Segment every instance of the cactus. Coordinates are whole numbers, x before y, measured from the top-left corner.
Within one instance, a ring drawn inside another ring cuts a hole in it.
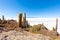
[[[23,22],[23,27],[26,27],[26,13],[24,13]]]
[[[53,26],[53,31],[55,31],[55,28]]]
[[[2,20],[4,20],[4,15],[2,15]]]
[[[58,18],[56,18],[56,31],[58,37],[57,29],[58,27]]]
[[[22,27],[22,13],[19,13],[18,24],[19,27]]]
[[[58,18],[56,18],[56,31],[57,33],[58,22]]]
[[[24,13],[24,16],[26,22],[26,13]]]

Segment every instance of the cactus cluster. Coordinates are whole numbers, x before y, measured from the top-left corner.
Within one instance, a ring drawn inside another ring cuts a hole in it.
[[[27,28],[28,22],[26,19],[26,14],[25,12],[23,17],[22,17],[22,13],[19,13],[19,17],[18,22],[19,27],[23,28]],[[23,21],[22,19],[23,18]]]

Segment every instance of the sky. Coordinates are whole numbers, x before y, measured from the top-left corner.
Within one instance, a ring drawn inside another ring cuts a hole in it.
[[[24,14],[24,12],[26,12],[26,16],[29,23],[31,25],[42,23],[44,23],[44,24],[47,28],[51,29],[53,29],[51,28],[56,26],[56,18],[58,18],[58,31],[60,34],[60,24],[59,26],[60,22],[60,0],[0,0],[0,17],[1,19],[2,15],[4,15],[6,19],[12,19],[12,18],[16,20],[18,19],[18,14],[20,13]]]
[[[24,13],[25,11],[26,13],[28,18],[29,17],[39,17],[43,18],[41,17],[46,18],[53,18],[60,17],[60,0],[0,0],[0,16],[4,15],[6,17],[13,18],[17,18],[18,15],[21,11],[23,15]]]

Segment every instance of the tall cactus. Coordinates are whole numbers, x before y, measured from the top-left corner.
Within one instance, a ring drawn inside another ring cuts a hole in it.
[[[58,18],[56,18],[56,31],[57,33],[58,22]]]
[[[24,16],[26,22],[26,13],[24,13]]]
[[[23,26],[26,27],[26,13],[24,13],[23,22]]]
[[[22,13],[19,13],[18,24],[19,27],[22,27]]]
[[[56,32],[58,36],[57,30],[58,26],[58,18],[56,18]]]

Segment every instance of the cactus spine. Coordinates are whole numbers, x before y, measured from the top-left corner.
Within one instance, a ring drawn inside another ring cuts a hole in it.
[[[19,27],[22,27],[22,13],[19,13],[18,24]]]

